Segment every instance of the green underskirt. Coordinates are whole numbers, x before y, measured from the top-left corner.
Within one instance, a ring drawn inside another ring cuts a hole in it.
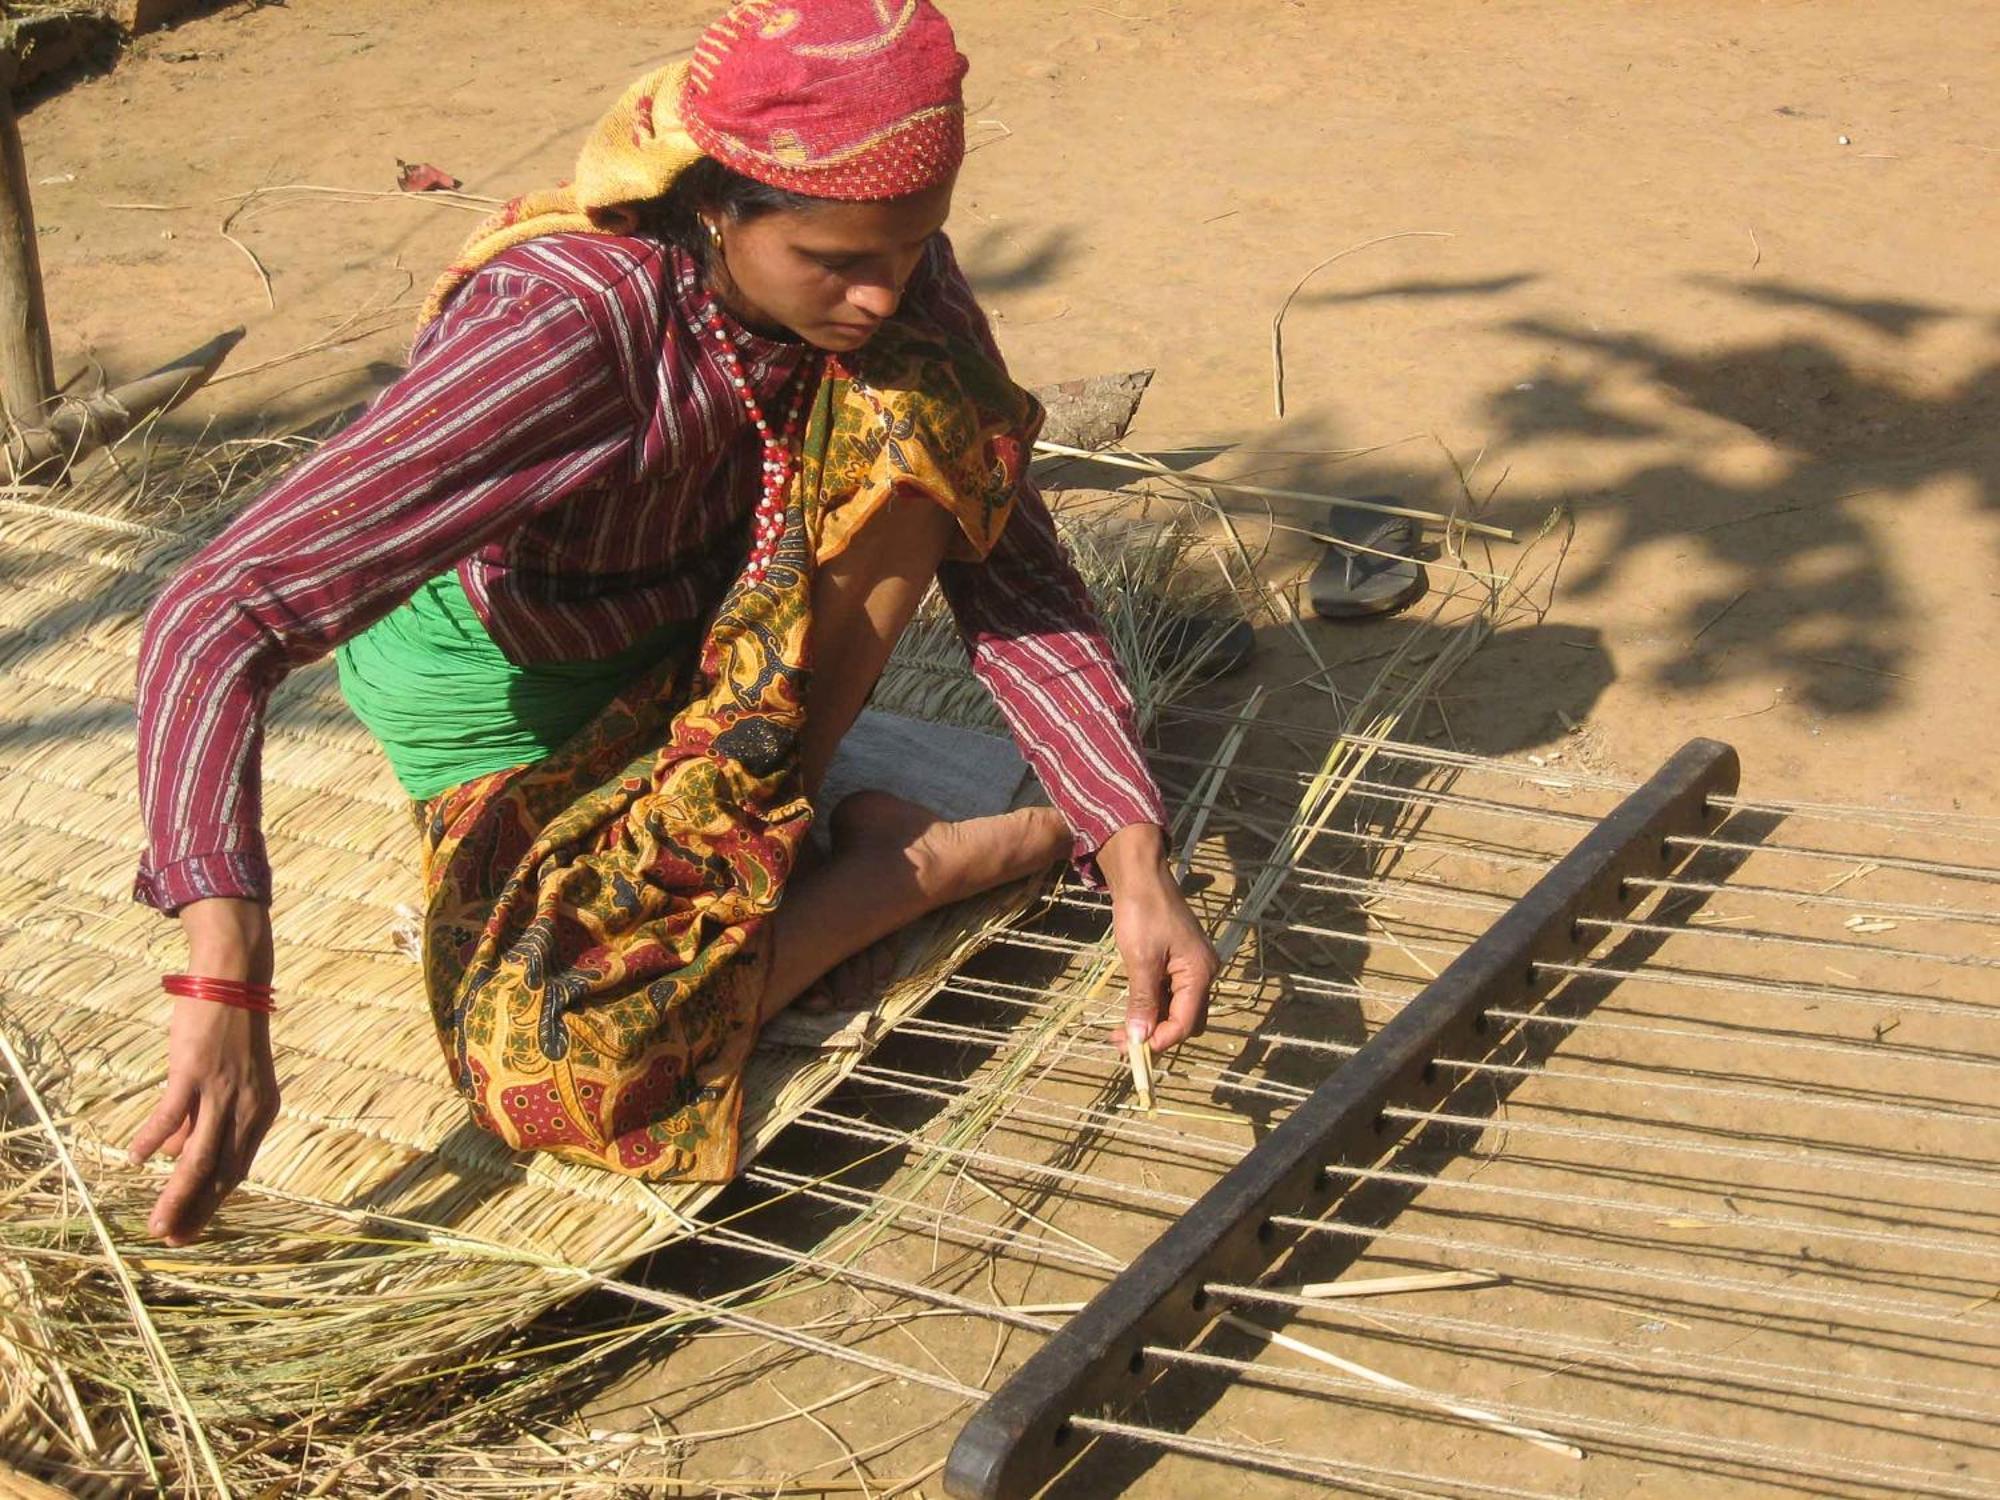
[[[608,704],[619,690],[693,635],[693,627],[679,623],[658,629],[615,655],[600,660],[522,665],[511,661],[491,638],[454,570],[428,581],[403,605],[335,652],[341,691],[355,714],[380,742],[400,783],[413,799],[425,800],[475,777],[545,759]]]

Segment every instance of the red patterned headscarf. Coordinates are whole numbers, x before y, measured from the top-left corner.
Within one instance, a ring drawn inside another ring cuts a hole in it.
[[[705,32],[689,62],[680,111],[687,131],[706,154],[756,181],[810,196],[852,200],[892,198],[922,192],[952,179],[964,155],[963,79],[967,70],[949,24],[931,0],[742,0]]]
[[[637,225],[633,205],[660,196],[695,161],[706,155],[757,181],[808,196],[847,200],[888,199],[925,191],[951,181],[965,155],[962,83],[967,69],[948,22],[931,0],[740,0],[704,32],[689,62],[658,70],[635,82],[593,130],[580,152],[572,183],[516,198],[479,226],[429,295],[419,324],[431,322],[459,286],[494,256],[532,237],[555,232],[629,233]]]

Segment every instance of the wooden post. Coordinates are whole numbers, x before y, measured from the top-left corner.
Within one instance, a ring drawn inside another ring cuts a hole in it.
[[[12,105],[13,55],[0,57],[0,399],[10,426],[16,431],[42,427],[54,388],[53,363],[45,307],[37,238],[23,147]]]

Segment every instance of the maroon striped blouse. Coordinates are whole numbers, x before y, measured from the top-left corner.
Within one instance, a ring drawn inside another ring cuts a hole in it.
[[[517,662],[605,657],[658,626],[705,617],[742,563],[760,453],[741,404],[697,335],[694,268],[683,254],[646,239],[553,234],[508,251],[474,277],[418,341],[410,368],[358,420],[257,498],[167,586],[147,616],[139,668],[138,770],[149,841],[134,894],[165,911],[208,896],[270,899],[270,874],[260,830],[259,758],[265,703],[285,672],[323,656],[406,600],[422,582],[454,566],[495,641]],[[1014,515],[986,563],[946,563],[939,577],[973,660],[1050,795],[1072,826],[1080,865],[1124,825],[1165,822],[1160,796],[1137,750],[1131,698],[1038,492],[1024,484]],[[999,353],[943,236],[937,237],[907,294],[915,305]],[[798,346],[748,336],[740,349],[748,374],[768,402],[801,358]]]

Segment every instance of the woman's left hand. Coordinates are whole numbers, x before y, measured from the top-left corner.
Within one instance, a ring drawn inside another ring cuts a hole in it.
[[[1144,1040],[1156,1055],[1203,1030],[1219,962],[1214,947],[1189,908],[1166,859],[1164,835],[1158,827],[1144,823],[1120,830],[1099,851],[1098,862],[1112,893],[1114,935],[1127,972],[1129,991],[1126,1019],[1114,1042],[1122,1049],[1132,1040]]]

